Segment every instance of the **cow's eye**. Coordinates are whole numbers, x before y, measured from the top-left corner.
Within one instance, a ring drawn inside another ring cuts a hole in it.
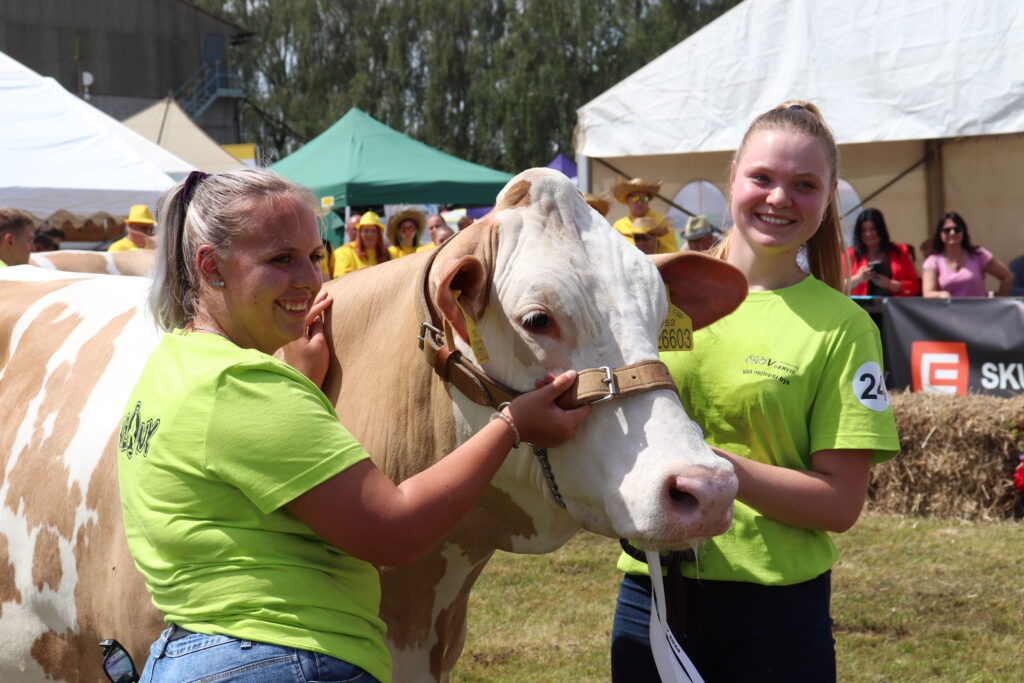
[[[530,330],[537,331],[545,330],[551,327],[551,319],[547,314],[541,311],[532,311],[524,316],[522,322],[522,326]]]

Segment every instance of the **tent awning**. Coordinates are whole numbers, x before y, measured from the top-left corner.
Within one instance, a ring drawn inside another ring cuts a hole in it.
[[[840,144],[1004,134],[1024,131],[1024,11],[1019,0],[972,3],[959,0],[746,0],[578,110],[577,153],[591,158],[735,150],[753,117],[790,98],[813,101],[822,111]]]
[[[428,146],[384,125],[357,108],[352,108],[335,124],[297,151],[273,165],[272,169],[313,191],[319,197],[333,196],[336,206],[412,203],[453,203],[473,205],[491,204],[512,175],[468,162]]]

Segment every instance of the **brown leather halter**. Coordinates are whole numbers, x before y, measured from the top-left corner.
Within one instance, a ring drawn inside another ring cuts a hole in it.
[[[510,388],[491,378],[474,363],[465,358],[455,346],[453,330],[447,320],[439,321],[429,296],[429,272],[440,248],[435,250],[424,266],[418,301],[420,324],[419,346],[427,363],[443,381],[450,383],[474,403],[498,409],[522,393]],[[659,360],[646,360],[616,368],[604,366],[579,370],[577,379],[567,392],[573,405],[595,404],[614,399],[658,389],[669,389],[675,392],[676,386],[666,365]]]

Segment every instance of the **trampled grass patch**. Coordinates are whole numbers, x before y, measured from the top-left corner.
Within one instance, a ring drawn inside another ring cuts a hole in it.
[[[835,537],[842,556],[833,571],[833,606],[840,681],[974,681],[1018,683],[1024,671],[1024,526],[1020,521],[966,522],[866,513],[851,532]],[[609,677],[609,638],[620,576],[614,566],[619,553],[617,542],[590,534],[580,534],[557,552],[539,557],[497,553],[477,584],[470,601],[470,623],[465,652],[452,678],[456,681],[607,681]]]

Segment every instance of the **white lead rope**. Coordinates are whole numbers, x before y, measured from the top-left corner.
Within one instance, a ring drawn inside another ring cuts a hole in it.
[[[652,651],[661,681],[665,683],[704,683],[703,679],[667,625],[667,612],[659,552],[645,551],[652,585],[652,598],[650,624],[650,640]]]

